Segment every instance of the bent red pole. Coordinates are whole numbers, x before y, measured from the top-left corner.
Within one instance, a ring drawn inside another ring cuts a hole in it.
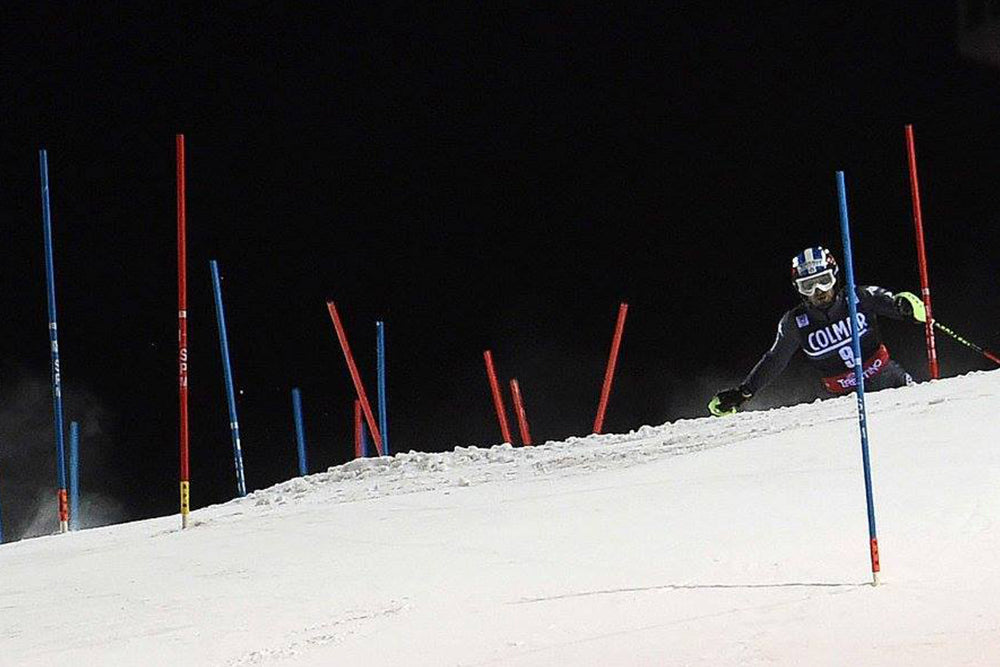
[[[519,385],[516,379],[511,379],[510,384],[513,401],[523,445],[528,446],[532,445],[532,442],[527,418],[520,390]]]
[[[623,302],[620,305],[610,353],[603,384],[598,409],[593,428],[593,433],[598,434],[602,432],[606,411],[612,385],[622,338],[625,321],[628,309],[628,304]]]
[[[509,443],[513,443],[500,389],[491,351],[486,349],[483,354],[484,358],[493,401],[499,424],[503,441]]]
[[[929,375],[931,379],[939,379],[939,369],[935,341],[931,303],[931,296],[929,284],[918,179],[913,128],[912,124],[906,124],[905,129],[911,194],[921,288],[921,293],[927,314],[925,328]]]
[[[350,348],[345,331],[334,302],[327,302],[328,310],[332,320],[354,384],[367,423],[379,456],[383,456],[383,449],[381,436]]]

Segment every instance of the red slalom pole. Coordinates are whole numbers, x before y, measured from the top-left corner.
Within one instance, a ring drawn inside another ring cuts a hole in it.
[[[511,379],[510,384],[513,401],[523,445],[528,446],[532,445],[532,442],[527,419],[520,390],[519,385],[516,379]]]
[[[362,445],[363,436],[362,432],[363,426],[363,414],[360,400],[355,399],[354,404],[354,436],[355,458],[363,458],[363,443]]]
[[[504,442],[513,444],[501,393],[495,369],[491,351],[486,349],[483,354],[484,358],[493,401],[500,426],[501,432]]]
[[[183,528],[187,528],[190,508],[189,435],[188,404],[188,360],[186,254],[186,193],[185,170],[185,146],[183,134],[177,134],[176,138],[177,198],[177,207],[178,281],[179,398],[180,418],[179,436],[180,462],[180,508]]]
[[[628,307],[627,303],[622,302],[620,305],[608,363],[606,370],[597,413],[594,424],[593,433],[598,435],[602,432],[605,415],[617,362]]]
[[[927,264],[925,248],[916,160],[913,128],[912,124],[906,124],[905,131],[908,159],[911,194],[918,260],[921,284],[921,292],[926,311],[925,333],[927,349],[929,374],[931,379],[939,379],[939,370],[936,350]]]
[[[349,368],[350,374],[363,410],[370,432],[375,443],[378,456],[383,456],[382,440],[362,382],[351,352],[344,328],[334,302],[327,302],[328,310],[333,321],[340,344]]]

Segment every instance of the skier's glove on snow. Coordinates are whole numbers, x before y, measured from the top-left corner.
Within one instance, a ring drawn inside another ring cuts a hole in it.
[[[724,390],[713,397],[708,406],[712,415],[717,416],[721,416],[735,414],[740,407],[748,400],[752,397],[752,393],[745,387],[741,386],[736,388]]]
[[[911,318],[916,321],[921,323],[926,322],[926,309],[924,304],[920,298],[914,294],[909,292],[900,292],[894,298],[895,304],[899,312],[906,318]]]

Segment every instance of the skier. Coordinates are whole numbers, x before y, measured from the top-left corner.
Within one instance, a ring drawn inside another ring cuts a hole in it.
[[[856,383],[850,319],[844,287],[837,289],[838,266],[832,254],[823,247],[811,247],[792,259],[792,281],[803,302],[786,312],[779,322],[776,340],[738,387],[724,390],[714,396],[708,406],[712,415],[720,416],[734,413],[785,369],[795,351],[801,349],[810,365],[821,373],[823,387],[831,396],[853,392]],[[865,388],[871,391],[914,384],[912,377],[895,361],[890,358],[886,346],[882,343],[877,318],[881,316],[924,323],[926,316],[924,304],[916,295],[905,291],[895,295],[877,286],[856,286],[857,306]]]

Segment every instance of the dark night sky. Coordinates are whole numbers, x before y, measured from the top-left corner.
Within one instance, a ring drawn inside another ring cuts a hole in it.
[[[388,333],[390,434],[394,450],[437,450],[499,441],[480,353],[493,348],[502,378],[519,377],[536,441],[586,434],[591,426],[618,301],[632,306],[606,429],[617,431],[703,414],[712,392],[740,379],[771,342],[778,317],[796,298],[787,281],[789,258],[807,245],[824,244],[840,253],[834,170],[847,171],[858,280],[895,289],[918,288],[902,125],[916,125],[936,316],[986,346],[1000,343],[996,284],[1000,213],[1000,74],[958,58],[951,3],[886,3],[722,12],[718,3],[662,4],[645,12],[573,7],[443,10],[362,3],[353,9],[247,2],[238,14],[219,15],[208,9],[42,8],[0,10],[3,124],[0,142],[0,216],[4,231],[4,349],[0,378],[0,494],[8,536],[54,527],[54,457],[37,150],[49,149],[60,337],[67,416],[84,421],[83,486],[108,521],[177,512],[176,268],[173,142],[176,131],[187,135],[193,505],[224,501],[234,494],[231,451],[208,267],[211,257],[222,266],[248,485],[258,489],[296,474],[289,389],[302,387],[314,471],[350,458],[353,390],[323,302],[337,300],[370,392],[374,392],[374,320],[385,319]],[[924,375],[921,329],[890,323],[884,332],[891,351],[916,375]],[[761,407],[807,398],[814,382],[797,364],[756,403]],[[940,344],[945,375],[989,366],[945,339]]]

